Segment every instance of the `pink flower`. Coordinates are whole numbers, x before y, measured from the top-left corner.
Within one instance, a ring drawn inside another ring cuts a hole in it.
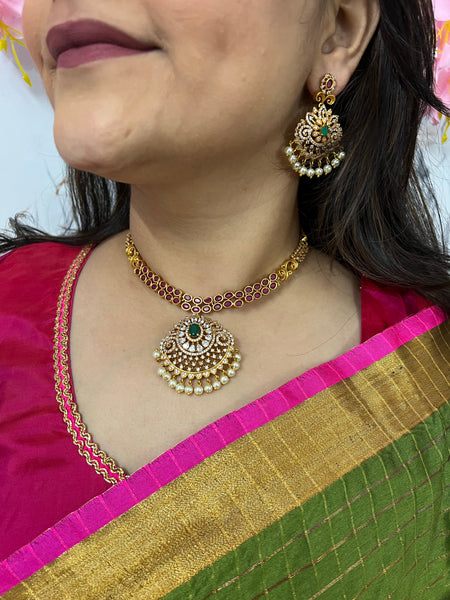
[[[437,43],[437,55],[435,67],[435,93],[446,105],[450,107],[450,4],[449,0],[433,0],[436,21]],[[431,124],[438,125],[442,117],[436,110],[432,109],[430,113]]]
[[[436,94],[446,105],[450,107],[450,20],[446,22],[437,22],[438,39],[437,56],[435,70],[435,90]],[[434,125],[439,121],[439,115],[433,110],[432,119]]]
[[[26,46],[22,40],[21,25],[23,7],[25,0],[0,0],[0,52],[3,51],[8,54],[8,48],[12,54],[23,76],[24,81],[30,86],[32,85],[28,75],[24,70],[20,62],[15,45]]]
[[[436,22],[437,44],[436,75],[436,91],[438,96],[448,105],[450,105],[450,2],[447,0],[433,0]]]
[[[21,18],[24,0],[0,0],[0,21],[4,23],[7,26],[15,29],[20,31],[21,25]]]
[[[450,19],[450,5],[448,0],[433,0],[435,19],[438,21],[444,22]]]

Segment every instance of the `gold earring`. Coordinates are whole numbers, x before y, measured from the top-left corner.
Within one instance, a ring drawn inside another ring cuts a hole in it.
[[[326,104],[333,105],[336,100],[334,92],[336,85],[336,79],[329,73],[322,78],[320,89],[315,95],[315,100],[318,104],[297,125],[294,139],[284,151],[294,171],[300,176],[306,175],[311,179],[315,176],[319,177],[332,172],[333,168],[338,167],[345,156],[341,144],[343,132],[337,116],[333,113],[331,108],[327,109]]]

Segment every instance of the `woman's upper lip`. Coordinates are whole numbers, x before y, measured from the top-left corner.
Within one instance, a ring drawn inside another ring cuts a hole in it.
[[[98,43],[106,43],[138,50],[149,50],[157,48],[154,44],[141,42],[120,30],[103,22],[95,20],[79,20],[75,21],[69,21],[55,26],[50,29],[47,35],[46,42],[50,53],[56,61],[59,55],[69,49]]]

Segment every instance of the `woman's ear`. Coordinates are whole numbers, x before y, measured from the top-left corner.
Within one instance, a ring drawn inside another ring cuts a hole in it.
[[[336,94],[340,93],[346,86],[362,57],[378,26],[380,15],[380,9],[379,0],[330,0],[323,16],[323,23],[324,39],[319,57],[317,56],[307,81],[308,88],[312,96],[319,88],[321,80],[325,73],[330,73],[337,79]]]

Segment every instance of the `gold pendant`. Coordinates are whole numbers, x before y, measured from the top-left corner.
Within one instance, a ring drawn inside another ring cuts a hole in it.
[[[202,316],[189,316],[177,323],[165,338],[161,341],[159,349],[154,351],[153,356],[160,365],[158,373],[168,384],[170,388],[181,394],[185,392],[188,396],[194,394],[200,396],[205,392],[212,393],[228,383],[230,379],[234,377],[240,367],[241,355],[236,347],[233,335],[217,322]]]

